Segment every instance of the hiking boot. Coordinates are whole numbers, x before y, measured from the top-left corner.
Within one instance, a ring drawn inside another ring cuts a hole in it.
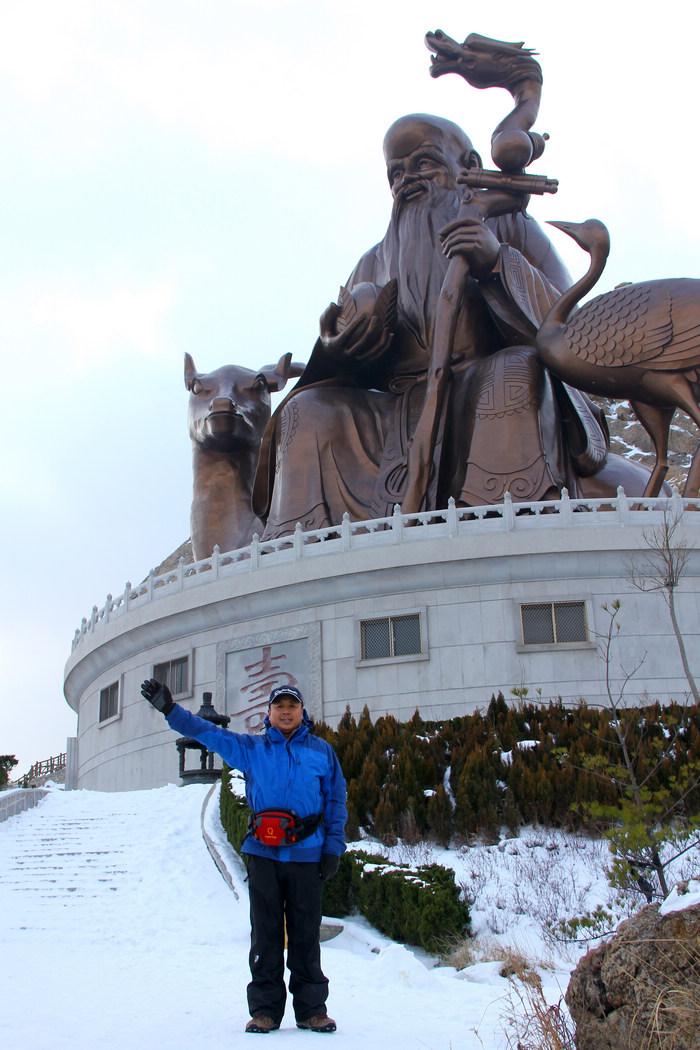
[[[269,1016],[265,1015],[254,1015],[245,1027],[245,1032],[263,1034],[279,1029],[280,1025]]]
[[[336,1023],[333,1019],[329,1018],[327,1014],[315,1015],[302,1021],[297,1020],[297,1028],[323,1033],[331,1033],[336,1031]]]

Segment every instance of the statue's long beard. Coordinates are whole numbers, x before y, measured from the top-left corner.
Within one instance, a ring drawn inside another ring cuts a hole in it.
[[[385,237],[378,250],[378,258],[383,264],[382,283],[397,277],[399,309],[402,320],[409,327],[426,350],[430,348],[435,309],[440,293],[448,262],[443,253],[438,234],[443,227],[456,218],[461,200],[460,191],[437,189],[428,181],[428,193],[415,201],[395,202],[390,223]]]

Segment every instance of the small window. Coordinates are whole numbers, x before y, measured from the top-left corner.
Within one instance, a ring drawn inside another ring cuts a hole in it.
[[[585,602],[581,601],[525,604],[520,606],[523,645],[542,645],[584,643],[589,642],[586,615]]]
[[[104,688],[100,692],[99,721],[102,722],[117,716],[119,712],[119,682],[117,681]]]
[[[420,613],[388,617],[360,622],[361,660],[369,660],[413,655],[422,653],[422,643]]]
[[[170,661],[165,661],[153,666],[153,677],[160,682],[168,686],[173,696],[182,696],[189,695],[191,691],[189,680],[189,667],[190,663],[189,656],[183,656]]]

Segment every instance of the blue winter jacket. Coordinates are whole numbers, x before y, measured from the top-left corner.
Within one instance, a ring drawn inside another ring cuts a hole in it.
[[[276,728],[269,725],[262,735],[239,734],[216,726],[176,705],[167,717],[169,726],[184,736],[194,739],[222,757],[227,764],[245,775],[247,803],[254,813],[267,809],[293,809],[301,818],[323,813],[323,821],[311,835],[295,844],[276,847],[265,845],[248,833],[241,851],[282,861],[317,862],[324,852],[340,856],[345,850],[346,784],[333,748],[326,741],[309,734],[310,721],[304,711],[304,720],[289,740]]]

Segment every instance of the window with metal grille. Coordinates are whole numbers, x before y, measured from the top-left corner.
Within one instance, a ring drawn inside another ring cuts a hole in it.
[[[99,721],[101,722],[114,717],[119,713],[119,682],[117,681],[104,688],[100,692]]]
[[[420,613],[388,617],[360,622],[361,660],[369,660],[413,655],[422,653],[422,643]]]
[[[167,685],[173,696],[189,694],[189,656],[179,658],[154,665],[153,676],[160,682]]]
[[[531,645],[585,643],[589,641],[585,605],[584,601],[525,604],[520,605],[523,645]]]

